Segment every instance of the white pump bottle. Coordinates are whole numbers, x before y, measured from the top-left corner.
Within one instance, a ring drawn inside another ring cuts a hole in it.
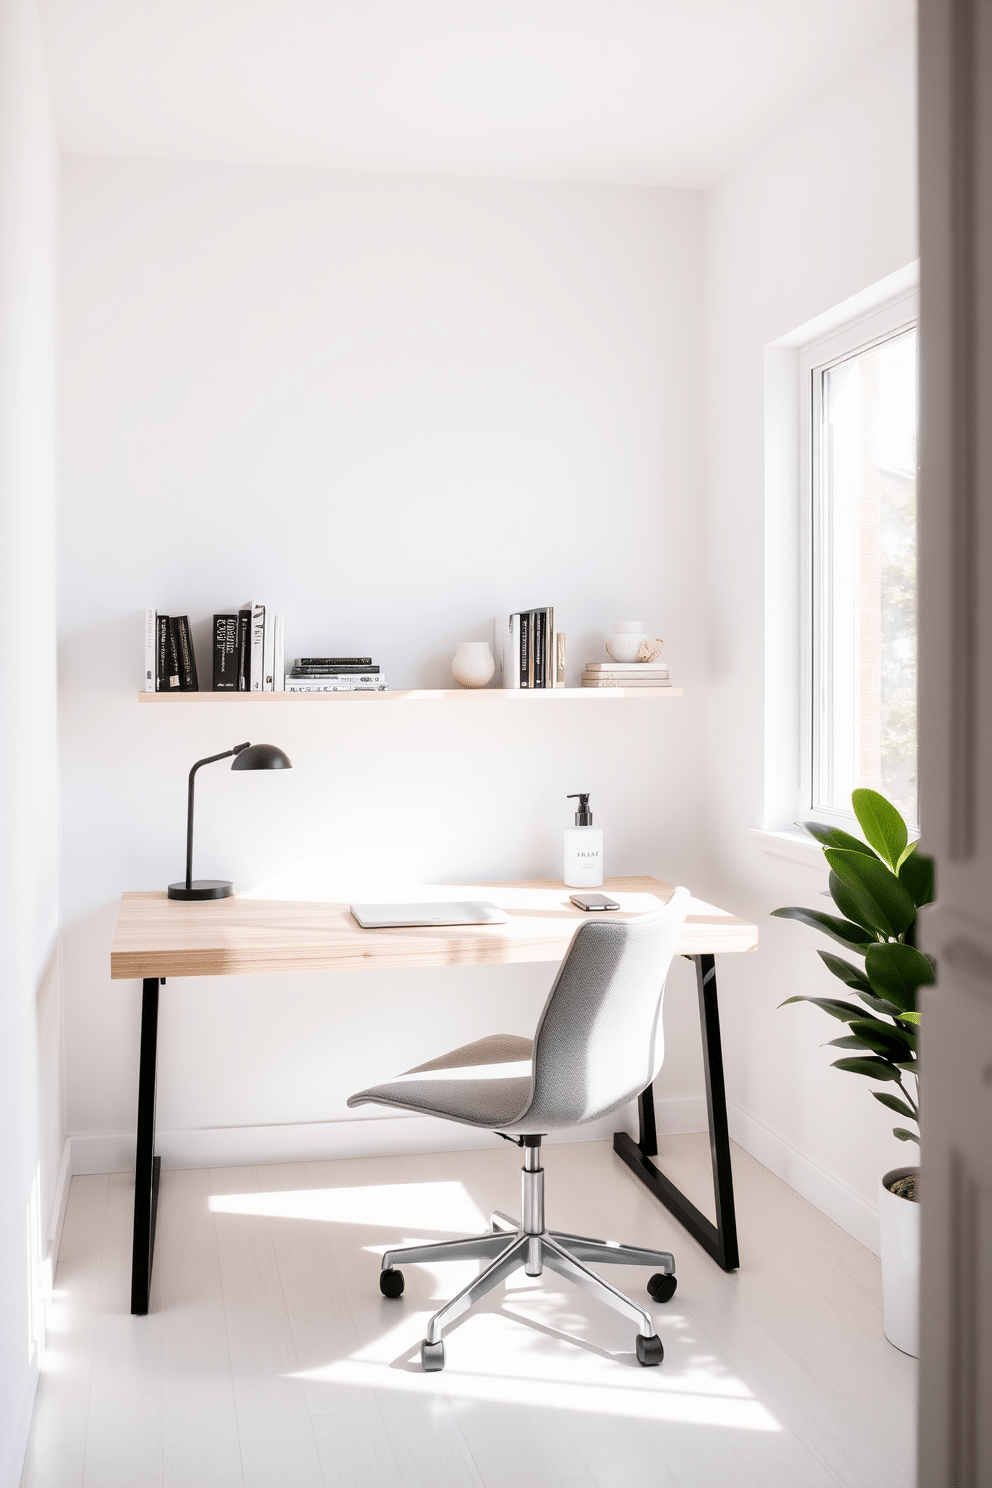
[[[593,888],[601,886],[603,881],[603,834],[601,829],[592,826],[593,818],[589,808],[589,793],[577,793],[566,798],[579,800],[579,808],[575,814],[575,826],[564,831],[564,882],[566,886],[577,888]]]

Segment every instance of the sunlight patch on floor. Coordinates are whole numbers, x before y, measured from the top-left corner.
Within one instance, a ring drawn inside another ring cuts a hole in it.
[[[406,1310],[402,1321],[375,1341],[348,1357],[292,1376],[310,1381],[586,1412],[648,1420],[768,1432],[782,1431],[778,1421],[739,1378],[701,1357],[688,1359],[681,1365],[668,1359],[659,1369],[642,1369],[634,1362],[632,1334],[630,1352],[614,1354],[541,1330],[536,1332],[507,1315],[479,1313],[448,1337],[446,1369],[436,1374],[422,1373],[418,1348],[430,1314]],[[562,1304],[562,1294],[547,1294],[547,1305]]]
[[[369,1185],[346,1188],[331,1188],[247,1193],[209,1196],[210,1212],[340,1223],[386,1226],[390,1229],[405,1228],[477,1233],[488,1228],[488,1222],[468,1193],[463,1183],[455,1181]]]

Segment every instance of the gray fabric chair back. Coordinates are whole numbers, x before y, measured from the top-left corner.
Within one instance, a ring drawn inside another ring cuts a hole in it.
[[[645,1089],[660,1071],[664,1054],[662,1007],[665,980],[685,921],[690,895],[686,888],[676,888],[669,903],[656,914],[639,921],[594,920],[579,926],[544,1007],[534,1040],[532,1101],[512,1130],[529,1134],[547,1133],[597,1119],[621,1107]]]

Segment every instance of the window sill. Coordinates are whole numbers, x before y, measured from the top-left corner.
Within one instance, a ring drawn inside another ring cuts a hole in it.
[[[805,866],[826,871],[826,864],[821,846],[812,838],[806,834],[798,831],[770,831],[753,828],[748,830],[748,834],[764,852]]]

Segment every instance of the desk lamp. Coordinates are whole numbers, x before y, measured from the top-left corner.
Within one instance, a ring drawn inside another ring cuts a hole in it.
[[[194,764],[189,773],[186,862],[185,882],[172,883],[168,887],[168,898],[177,900],[197,901],[218,899],[234,895],[233,882],[224,880],[192,880],[192,852],[194,809],[194,785],[196,772],[201,766],[233,756],[232,770],[291,769],[291,762],[286,754],[278,747],[262,743],[253,745],[245,742],[219,754],[201,759]]]

